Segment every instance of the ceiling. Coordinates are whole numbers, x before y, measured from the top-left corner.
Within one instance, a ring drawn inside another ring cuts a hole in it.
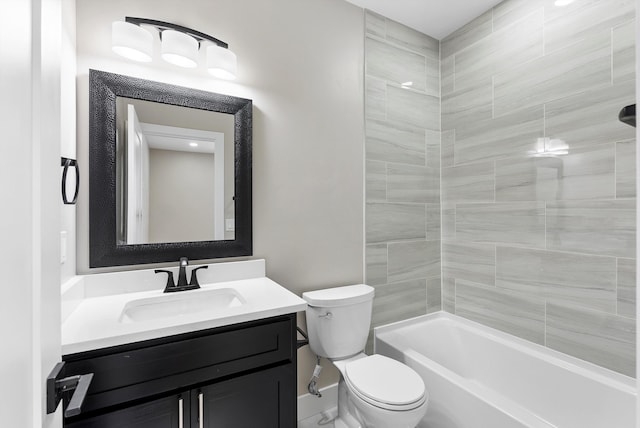
[[[502,1],[502,0],[371,0],[347,0],[348,2],[373,11],[386,17],[401,23],[439,40],[442,39]]]

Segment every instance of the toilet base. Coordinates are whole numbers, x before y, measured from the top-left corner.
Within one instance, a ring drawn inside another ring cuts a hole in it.
[[[385,410],[372,406],[350,393],[341,372],[340,380],[338,386],[338,417],[334,420],[335,428],[415,428],[426,412],[427,408],[427,402],[415,409],[401,412],[396,412]]]
[[[354,409],[353,404],[349,402],[349,399],[347,395],[347,387],[344,380],[341,376],[338,387],[338,416],[334,421],[335,428],[365,428],[351,413]]]

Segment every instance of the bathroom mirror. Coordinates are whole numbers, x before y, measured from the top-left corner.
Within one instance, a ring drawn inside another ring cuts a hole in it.
[[[100,267],[151,263],[177,260],[181,257],[200,259],[252,255],[251,163],[252,104],[250,100],[98,71],[90,69],[90,267]]]

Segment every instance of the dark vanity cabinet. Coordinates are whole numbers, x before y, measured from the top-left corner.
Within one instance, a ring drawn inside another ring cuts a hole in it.
[[[68,375],[94,372],[94,378],[80,415],[65,421],[66,428],[104,428],[108,427],[137,428],[296,428],[296,340],[295,313],[266,319],[130,344],[65,356]]]

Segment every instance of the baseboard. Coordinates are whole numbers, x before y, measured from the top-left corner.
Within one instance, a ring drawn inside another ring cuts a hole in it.
[[[309,394],[298,396],[298,421],[306,419],[312,416],[329,410],[337,406],[338,392],[338,384],[336,383],[320,389],[321,397]]]

